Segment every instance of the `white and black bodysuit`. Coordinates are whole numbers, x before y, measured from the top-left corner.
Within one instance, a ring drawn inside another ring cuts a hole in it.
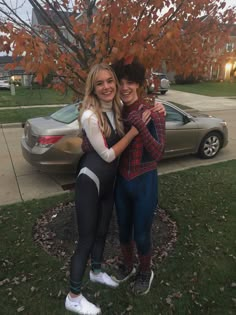
[[[106,237],[108,230],[113,208],[114,200],[113,196],[114,188],[114,183],[117,171],[118,161],[112,148],[113,145],[121,139],[115,130],[114,115],[111,109],[112,104],[102,104],[104,118],[107,120],[111,128],[111,133],[109,137],[105,138],[100,129],[98,124],[98,120],[95,114],[90,110],[85,110],[81,118],[81,122],[83,131],[83,148],[86,152],[81,159],[79,167],[79,173],[76,181],[75,196],[75,200],[79,233],[79,238],[77,247],[71,260],[70,285],[70,290],[75,294],[80,293],[81,284],[83,276],[89,256],[91,257],[92,270],[100,270],[102,261]]]

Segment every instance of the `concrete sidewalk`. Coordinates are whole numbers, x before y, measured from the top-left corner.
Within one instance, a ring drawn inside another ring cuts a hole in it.
[[[12,124],[2,125],[0,129],[0,205],[10,204],[28,200],[42,198],[63,193],[64,191],[63,186],[74,182],[74,175],[59,175],[45,174],[40,172],[27,163],[24,159],[21,152],[20,141],[23,132],[22,123],[17,124]],[[228,122],[229,134],[229,145],[223,150],[212,160],[202,160],[194,156],[189,156],[161,161],[158,168],[159,174],[163,174],[191,168],[229,160],[236,159],[236,100],[232,100],[228,103],[226,98],[220,98],[221,105],[217,102],[208,102],[208,98],[203,102],[201,96],[191,95],[193,103],[190,104],[190,98],[189,93],[184,93],[173,91],[169,91],[167,95],[159,97],[160,98],[177,102],[191,107],[195,106],[195,109],[199,110],[204,102],[204,110],[213,115],[224,118]]]
[[[0,153],[0,196],[0,205],[23,201],[27,200],[55,195],[64,191],[62,186],[72,183],[74,179],[72,175],[53,175],[45,174],[40,172],[25,161],[21,153],[20,140],[23,133],[23,128],[0,128],[0,144],[1,148]]]

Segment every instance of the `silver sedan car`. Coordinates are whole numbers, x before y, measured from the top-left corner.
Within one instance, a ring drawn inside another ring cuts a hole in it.
[[[78,115],[79,117],[78,104],[72,104],[64,107],[47,117],[42,117],[30,119],[26,122],[24,129],[24,134],[21,140],[21,144],[23,156],[31,165],[35,166],[42,171],[58,173],[76,173],[78,166],[79,159],[83,153],[81,147],[82,142],[79,131]],[[221,149],[227,145],[228,141],[228,134],[227,123],[222,119],[199,113],[190,114],[169,102],[163,102],[166,110],[166,143],[164,157],[162,158],[167,158],[190,154],[198,154],[199,158],[207,159],[214,158]]]

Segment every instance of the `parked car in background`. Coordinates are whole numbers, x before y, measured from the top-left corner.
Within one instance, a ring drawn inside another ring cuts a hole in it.
[[[152,71],[150,76],[148,77],[146,81],[147,83],[147,91],[149,94],[152,93],[161,93],[162,95],[166,94],[166,93],[170,87],[170,82],[166,75],[165,74],[154,71]]]
[[[83,153],[81,149],[82,140],[79,133],[78,114],[79,116],[78,104],[71,104],[60,109],[50,116],[30,119],[25,124],[23,136],[21,140],[21,147],[24,158],[32,165],[43,171],[61,173],[76,173],[80,157]],[[190,154],[197,154],[202,158],[207,159],[214,158],[222,148],[226,146],[228,142],[228,133],[227,124],[224,120],[204,114],[190,114],[171,103],[162,101],[166,109],[166,142],[164,158],[168,158],[173,157]]]
[[[82,140],[79,135],[79,124],[77,118],[79,114],[78,108],[79,104],[75,102],[75,104],[68,105],[58,110],[50,116],[30,119],[25,123],[24,130],[24,134],[21,140],[21,147],[24,158],[32,165],[37,167],[41,171],[57,173],[75,173],[77,170],[79,160],[82,154],[81,143],[82,145]]]
[[[10,90],[10,85],[8,80],[0,80],[0,89],[5,89]]]

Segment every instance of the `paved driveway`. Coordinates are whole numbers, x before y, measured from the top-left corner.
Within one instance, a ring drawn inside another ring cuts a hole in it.
[[[172,101],[181,104],[188,106],[201,111],[208,111],[225,110],[236,109],[236,98],[218,97],[212,97],[200,95],[189,93],[184,93],[179,91],[169,90],[166,95],[162,95],[158,96],[160,99]]]
[[[7,204],[25,200],[50,196],[63,192],[62,186],[67,184],[73,182],[73,176],[65,175],[61,176],[57,175],[49,175],[40,172],[25,161],[21,153],[20,140],[23,133],[23,128],[2,128],[0,131],[0,144],[1,148],[0,153],[0,196],[0,204]]]
[[[20,145],[20,139],[23,132],[22,128],[3,128],[0,131],[0,205],[13,203],[16,202],[55,195],[64,191],[63,187],[74,182],[73,175],[53,175],[43,174],[28,164],[22,157]],[[207,112],[213,115],[224,118],[228,122],[229,132],[229,145],[219,153],[217,157],[212,160],[201,160],[194,156],[190,156],[166,160],[161,162],[159,166],[159,173],[161,174],[189,168],[234,159],[236,159],[236,100],[231,100],[228,104],[224,98],[220,98],[222,103],[219,105],[219,100],[217,97],[217,103],[215,107],[214,102],[208,103],[204,107]],[[170,100],[191,106],[185,102],[188,93],[182,93],[182,100],[181,97],[181,92],[169,91],[167,95],[161,97]],[[203,103],[201,95],[196,102],[196,95],[190,97],[195,100],[195,108],[198,109]]]

